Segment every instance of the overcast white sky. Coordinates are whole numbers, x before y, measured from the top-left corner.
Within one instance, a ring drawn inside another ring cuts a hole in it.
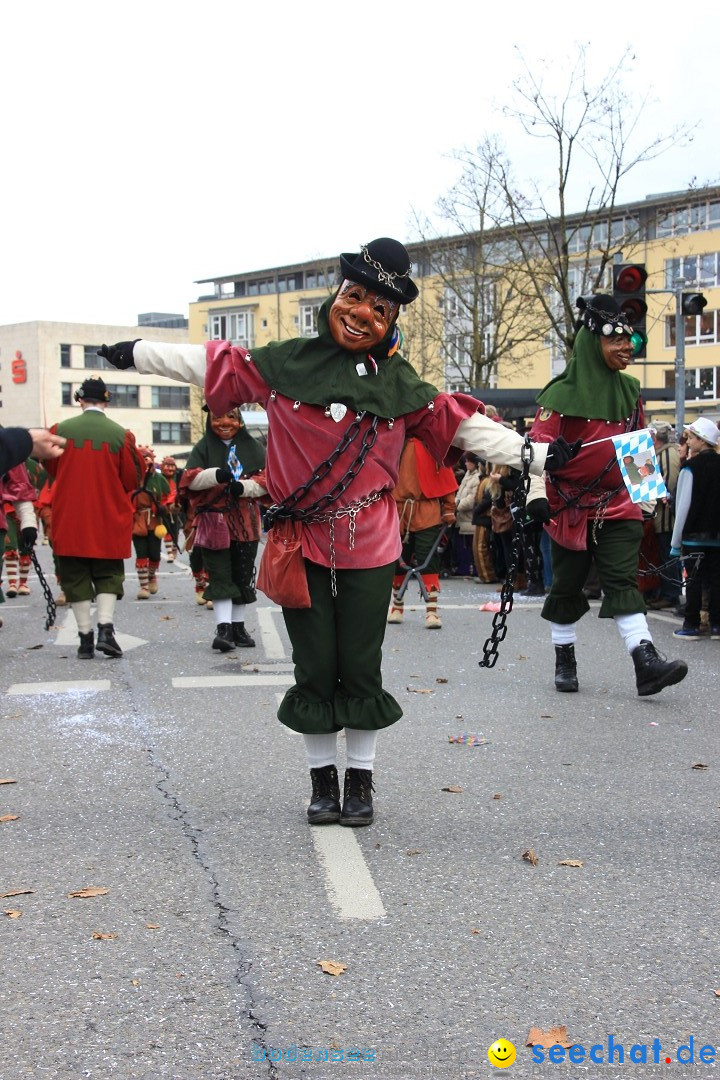
[[[429,212],[458,172],[451,151],[476,144],[486,133],[501,132],[512,160],[532,170],[537,147],[518,137],[500,114],[518,70],[516,45],[527,60],[550,59],[561,78],[581,41],[589,42],[594,64],[615,60],[632,44],[637,58],[627,73],[628,89],[657,99],[645,113],[645,133],[666,130],[685,117],[701,121],[693,142],[632,173],[621,193],[622,201],[686,187],[693,175],[701,182],[720,180],[717,81],[720,5],[702,0],[689,7],[608,1],[587,11],[576,2],[490,4],[480,0],[385,0],[384,4],[318,0],[289,2],[126,0],[121,4],[67,0],[60,4],[3,3],[0,23],[0,325],[37,319],[133,325],[140,311],[182,312],[202,291],[198,279],[338,254],[381,234],[412,240],[411,207]]]

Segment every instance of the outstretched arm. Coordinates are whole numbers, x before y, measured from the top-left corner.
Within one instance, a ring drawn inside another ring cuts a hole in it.
[[[163,343],[140,339],[131,342],[121,342],[110,346],[104,345],[98,350],[98,354],[107,360],[112,366],[122,370],[133,368],[143,374],[154,374],[164,376],[175,380],[200,386],[204,386],[206,361],[205,345]]]

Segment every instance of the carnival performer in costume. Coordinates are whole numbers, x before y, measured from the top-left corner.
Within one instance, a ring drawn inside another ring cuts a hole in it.
[[[74,395],[82,410],[81,415],[61,422],[50,430],[66,438],[66,447],[61,457],[47,462],[47,471],[54,476],[52,534],[63,590],[77,622],[80,644],[77,655],[80,660],[93,658],[95,649],[111,657],[122,657],[122,651],[115,638],[113,624],[116,600],[123,596],[124,560],[130,557],[133,519],[132,492],[138,488],[145,473],[145,464],[136,447],[134,435],[104,415],[110,395],[102,378],[91,378],[84,381]],[[91,602],[95,599],[97,607],[98,632],[96,645],[91,622]]]
[[[455,496],[458,486],[454,471],[447,466],[438,466],[422,443],[412,437],[406,443],[401,456],[397,483],[392,493],[397,507],[402,541],[402,562],[409,566],[413,557],[418,565],[422,567],[436,542],[443,525],[452,525],[455,521]],[[440,558],[437,549],[421,576],[429,597],[426,602],[425,625],[427,629],[439,629],[443,625],[438,610]],[[393,581],[392,603],[387,619],[390,624],[402,623],[404,616],[404,598],[399,600],[397,594],[405,579],[406,572],[399,563]]]
[[[571,442],[582,441],[582,450],[563,467],[548,477],[545,485],[532,483],[527,505],[529,515],[544,519],[551,539],[553,582],[541,614],[550,624],[556,656],[555,685],[560,692],[576,692],[579,686],[574,648],[578,621],[590,608],[582,589],[593,561],[596,567],[604,596],[598,617],[613,619],[633,660],[638,694],[646,697],[683,680],[688,666],[682,661],[663,661],[656,651],[647,623],[645,602],[637,587],[638,557],[643,534],[641,505],[632,502],[619,469],[611,437],[645,427],[639,381],[624,371],[632,361],[631,330],[613,297],[602,294],[576,302],[583,319],[566,369],[538,394],[539,409],[530,433],[534,442],[549,442],[561,436]]]
[[[134,509],[132,537],[136,557],[135,564],[139,587],[137,595],[138,600],[147,600],[158,591],[157,574],[160,562],[162,540],[167,531],[163,520],[162,501],[169,493],[170,489],[166,478],[155,469],[155,456],[152,448],[143,446],[138,449],[145,462],[145,470],[141,486],[131,495]]]
[[[171,563],[175,561],[178,553],[178,537],[181,524],[181,506],[179,502],[178,483],[178,473],[176,461],[172,456],[167,456],[161,461],[160,472],[168,484],[169,490],[162,498],[163,517],[167,530],[164,540],[167,561]]]
[[[261,531],[261,507],[258,501],[267,495],[264,472],[265,454],[263,446],[249,434],[236,408],[221,415],[208,414],[205,436],[193,447],[181,479],[180,493],[188,499],[191,510],[193,526],[186,538],[186,549],[201,550],[203,567],[209,578],[203,597],[212,603],[216,619],[216,630],[212,648],[225,652],[237,647],[255,647],[255,642],[245,627],[246,605],[257,600],[254,586],[255,562]]]
[[[711,640],[720,640],[720,456],[718,452],[720,433],[716,424],[707,417],[700,416],[693,422],[685,426],[690,454],[678,476],[675,505],[675,521],[671,541],[671,554],[676,557],[684,549],[687,554],[703,552],[699,568],[689,579],[686,586],[686,602],[683,627],[674,631],[674,637],[696,640],[704,636],[701,630],[701,612],[704,588],[708,594],[708,610]]]
[[[401,542],[392,490],[396,486],[401,452],[407,437],[419,438],[437,462],[453,464],[465,450],[520,467],[524,438],[486,418],[482,404],[470,396],[445,394],[423,381],[399,353],[398,314],[418,296],[406,249],[396,240],[381,238],[366,244],[359,253],[339,256],[343,282],[318,313],[318,337],[273,343],[250,352],[222,341],[180,346],[143,341],[119,343],[99,350],[112,364],[203,385],[210,410],[219,416],[245,402],[262,403],[269,417],[266,482],[273,503],[268,516],[282,528],[288,520],[299,526],[307,586],[309,606],[282,608],[292,644],[296,683],[286,694],[277,713],[281,722],[304,735],[312,782],[308,819],[312,825],[337,821],[346,826],[368,825],[373,819],[373,765],[378,731],[398,721],[403,710],[382,685],[381,652],[390,593]],[[531,470],[538,473],[565,463],[574,452],[562,438],[550,446],[537,446]],[[347,763],[342,806],[336,768],[337,733],[345,728]],[[273,529],[264,551],[261,575],[273,540]],[[277,597],[280,590],[269,581],[265,589]]]
[[[32,550],[37,538],[37,523],[33,504],[38,494],[31,482],[26,464],[19,463],[4,474],[0,474],[0,572],[8,534],[9,519],[12,520],[13,535],[11,550],[16,553],[21,545],[27,551]],[[6,566],[8,577],[8,595],[17,596],[18,568],[17,561],[11,570]],[[0,587],[0,603],[6,602],[1,585]]]

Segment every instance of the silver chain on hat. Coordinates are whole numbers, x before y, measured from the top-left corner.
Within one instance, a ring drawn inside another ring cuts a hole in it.
[[[372,266],[378,273],[378,279],[381,284],[385,284],[395,289],[395,279],[401,279],[409,277],[410,273],[410,267],[405,273],[392,272],[385,270],[381,264],[370,256],[367,245],[361,246],[361,253],[365,262]]]

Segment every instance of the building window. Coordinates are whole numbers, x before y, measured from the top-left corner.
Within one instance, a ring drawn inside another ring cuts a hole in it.
[[[715,252],[705,254],[688,256],[665,260],[665,288],[674,289],[678,280],[683,280],[689,285],[705,287],[714,287],[720,284],[719,268],[720,264],[720,253]]]
[[[179,386],[152,386],[152,408],[184,409],[188,409],[190,405],[190,392],[189,387]]]
[[[70,354],[71,346],[68,344],[60,344],[60,368],[71,368],[71,363]]]
[[[226,340],[245,348],[252,348],[254,341],[254,312],[247,311],[243,312],[214,312],[209,315],[209,336],[211,340]]]
[[[716,344],[720,341],[718,333],[718,310],[705,310],[701,315],[686,316],[684,320],[685,328],[685,341],[686,345],[694,346]],[[674,347],[676,343],[675,322],[675,316],[665,316],[665,347]]]
[[[84,355],[83,365],[86,369],[101,370],[108,370],[114,371],[118,370],[105,359],[97,354],[98,345],[83,345]]]
[[[321,301],[316,303],[306,303],[300,304],[299,311],[299,322],[300,336],[307,337],[312,337],[317,336],[318,332],[317,327],[317,315],[322,305]]]
[[[139,408],[139,390],[138,386],[119,384],[107,384],[107,388],[110,396],[110,406],[118,408]]]
[[[164,444],[168,445],[189,444],[191,440],[190,423],[162,422],[152,423],[152,438],[153,444]]]
[[[660,213],[657,220],[657,238],[685,234],[695,231],[703,231],[716,228],[720,223],[720,201],[712,201],[698,204],[692,207],[684,207],[673,211]]]
[[[72,384],[68,383],[61,383],[61,405],[66,406],[72,406]]]

